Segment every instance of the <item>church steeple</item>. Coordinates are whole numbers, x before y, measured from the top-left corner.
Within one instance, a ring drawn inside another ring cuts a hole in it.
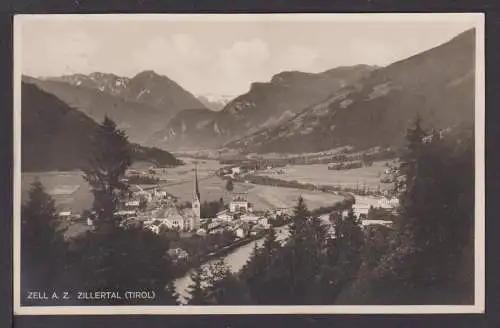
[[[197,170],[197,166],[195,164],[195,178],[192,207],[192,212],[193,212],[191,224],[191,229],[196,231],[200,226],[201,213],[200,202],[200,196],[198,184]]]
[[[200,202],[200,196],[198,182],[197,171],[197,167],[195,163],[195,180],[194,193],[197,201]]]

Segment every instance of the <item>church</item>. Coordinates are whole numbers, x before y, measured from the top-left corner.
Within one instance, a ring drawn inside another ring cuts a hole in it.
[[[201,211],[200,206],[201,204],[197,173],[197,169],[195,166],[195,173],[192,205],[191,209],[188,208],[182,209],[173,204],[163,208],[154,211],[152,221],[157,223],[160,227],[162,225],[169,229],[173,229],[181,231],[197,231],[200,227],[200,219]]]

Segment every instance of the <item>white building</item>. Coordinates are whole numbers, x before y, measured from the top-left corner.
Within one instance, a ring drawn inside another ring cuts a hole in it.
[[[382,220],[362,220],[361,223],[363,227],[369,226],[372,225],[381,225],[389,227],[392,226],[392,221]]]
[[[175,260],[183,260],[188,258],[189,256],[189,255],[186,251],[181,248],[172,248],[174,249],[169,249],[168,252],[169,256]]]
[[[258,220],[258,224],[262,226],[262,227],[269,228],[270,226],[269,219],[264,217],[263,217]]]
[[[229,205],[229,210],[234,213],[237,212],[241,211],[245,212],[249,211],[249,202],[248,202],[246,194],[240,193],[242,194],[235,194],[232,200]]]
[[[356,218],[360,218],[361,215],[365,215],[367,217],[370,209],[370,205],[366,204],[354,204],[352,208],[353,208],[353,211]]]
[[[258,216],[252,215],[247,213],[242,215],[241,215],[240,219],[244,222],[250,222],[254,223],[258,222],[260,217]]]
[[[387,198],[384,197],[378,201],[378,205],[383,208],[387,208],[398,207],[399,205],[399,200],[397,197]]]
[[[225,210],[220,212],[216,215],[218,220],[229,222],[233,220],[233,215],[227,210]]]
[[[72,211],[63,211],[59,212],[58,216],[65,219],[69,219],[72,213],[70,212]]]
[[[237,228],[235,232],[237,237],[240,238],[245,238],[248,234],[248,230],[242,227],[238,227],[240,228]]]
[[[167,192],[165,191],[154,189],[153,196],[158,199],[162,199],[167,197]]]
[[[113,214],[116,216],[118,216],[126,218],[134,216],[137,216],[137,212],[134,210],[119,210],[121,211],[117,211]]]
[[[124,203],[126,204],[123,204],[127,207],[139,207],[140,203],[140,201],[138,200],[130,200]]]

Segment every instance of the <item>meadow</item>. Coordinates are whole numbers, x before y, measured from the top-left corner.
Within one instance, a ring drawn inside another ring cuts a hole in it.
[[[36,178],[40,179],[46,190],[54,198],[58,211],[69,210],[76,214],[91,207],[93,199],[89,185],[83,180],[81,171],[73,171],[69,172],[54,172],[22,173],[22,202],[26,201],[30,185]],[[313,209],[323,206],[330,206],[344,198],[340,196],[315,191],[259,185],[248,183],[234,183],[234,192],[242,192],[247,193],[249,201],[259,210],[294,206],[300,195],[304,198],[309,208]],[[371,187],[379,186],[379,175],[386,167],[380,163],[375,163],[372,167],[341,171],[327,170],[327,165],[306,165],[288,166],[286,174],[278,175],[273,175],[269,172],[263,172],[258,174],[268,174],[282,180],[296,180],[302,183],[355,185],[357,181],[361,187],[364,182]],[[202,201],[217,201],[222,197],[226,203],[231,200],[232,194],[225,189],[226,182],[214,174],[221,166],[217,161],[207,160],[205,161],[197,161],[199,188]],[[186,165],[167,169],[165,177],[167,181],[158,188],[176,196],[181,202],[192,201],[193,197],[195,172],[194,171],[195,165],[191,160],[186,160]],[[381,183],[382,188],[386,187]]]
[[[83,178],[81,171],[70,171],[66,172],[48,172],[26,173],[22,173],[21,178],[21,199],[22,203],[27,201],[30,188],[35,179],[39,179],[44,186],[47,193],[50,194],[55,201],[58,211],[65,211],[69,210],[76,214],[88,209],[92,206],[93,196],[90,191],[90,187]]]
[[[280,168],[275,169],[268,171],[259,171],[258,175],[273,177],[277,179],[289,181],[296,181],[305,184],[309,183],[319,185],[327,185],[357,188],[355,187],[363,188],[363,186],[372,189],[376,189],[380,187],[381,190],[386,190],[391,188],[393,184],[381,183],[380,178],[386,168],[385,162],[375,162],[372,166],[346,170],[328,170],[327,164],[299,165],[293,165],[287,166],[284,174],[277,174]]]

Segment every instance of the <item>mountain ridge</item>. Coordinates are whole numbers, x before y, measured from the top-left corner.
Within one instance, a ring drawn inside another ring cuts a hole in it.
[[[150,137],[155,131],[159,130],[174,116],[181,110],[189,108],[206,108],[196,97],[185,90],[169,78],[150,71],[143,71],[131,78],[125,78],[109,73],[94,72],[88,75],[80,74],[66,75],[59,77],[51,77],[40,79],[24,76],[23,81],[35,84],[43,90],[56,96],[70,106],[82,111],[97,122],[101,121],[105,115],[115,120],[119,127],[125,130],[134,142],[144,143],[150,141],[152,146],[158,145]]]
[[[246,152],[286,152],[319,151],[347,145],[364,147],[399,144],[404,140],[404,130],[416,113],[420,113],[428,125],[438,128],[455,126],[465,123],[473,122],[474,94],[474,58],[475,42],[473,30],[468,30],[445,43],[382,68],[375,69],[367,78],[340,89],[324,100],[304,109],[279,125],[269,129],[263,129],[243,138],[225,143],[225,147],[232,149],[240,149]]]
[[[309,73],[297,71],[285,71],[277,73],[267,82],[256,82],[252,83],[248,92],[233,99],[219,112],[204,115],[199,118],[191,117],[195,122],[186,122],[182,120],[182,114],[173,118],[165,128],[157,133],[158,138],[165,141],[161,144],[175,149],[194,146],[203,147],[216,147],[232,139],[257,130],[265,126],[275,125],[282,120],[292,115],[297,111],[328,96],[335,90],[364,77],[375,68],[367,65],[357,65],[350,67],[343,67],[338,70],[334,69],[319,73]],[[193,129],[188,129],[188,124]],[[211,114],[211,120],[207,117]],[[182,138],[177,137],[182,134]],[[163,134],[163,138],[159,136]]]
[[[23,172],[46,171],[60,170],[64,171],[84,168],[91,150],[92,138],[99,125],[92,119],[78,110],[71,107],[54,95],[42,90],[34,84],[22,82],[21,92],[22,102],[21,136],[23,144],[21,148],[21,164]],[[156,148],[146,147],[130,142],[133,160],[146,161],[156,165],[177,165],[181,163],[170,153]]]

